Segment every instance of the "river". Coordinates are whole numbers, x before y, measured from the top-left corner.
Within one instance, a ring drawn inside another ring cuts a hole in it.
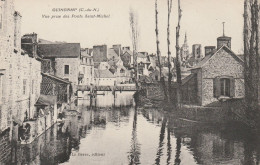
[[[175,118],[171,112],[164,112],[158,109],[136,107],[129,105],[119,106],[113,107],[105,106],[93,108],[88,107],[86,100],[82,100],[78,106],[79,115],[75,115],[67,116],[63,126],[55,125],[37,139],[32,144],[22,145],[7,144],[7,154],[0,154],[0,164],[37,164],[49,165],[53,164],[72,165],[78,165],[82,164],[93,165],[114,165],[137,164],[142,164],[146,165],[159,164],[163,165],[170,164],[196,165],[201,164],[206,165],[217,164],[248,165],[259,164],[260,152],[260,136],[237,123],[230,123],[223,125],[216,125],[200,124],[189,122],[185,122]]]

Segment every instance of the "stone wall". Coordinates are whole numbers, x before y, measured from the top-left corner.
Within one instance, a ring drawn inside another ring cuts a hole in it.
[[[75,92],[77,88],[78,82],[79,69],[80,63],[80,59],[78,58],[57,58],[55,59],[56,65],[56,74],[55,76],[62,78],[67,79],[72,82],[73,92]],[[69,74],[65,74],[64,70],[65,66],[65,65],[69,65]]]
[[[234,78],[235,80],[235,97],[233,98],[239,98],[244,97],[244,79],[243,62],[241,61],[237,58],[231,55],[231,52],[226,48],[221,48],[215,55],[211,57],[207,63],[203,66],[202,71],[202,105],[205,105],[211,103],[215,101],[219,101],[214,97],[213,90],[213,81],[215,77],[220,76],[229,76]]]
[[[41,76],[40,71],[41,66],[39,62],[35,59],[23,54],[21,48],[21,17],[19,13],[14,11],[14,4],[13,0],[7,0],[3,1],[0,1],[0,3],[2,10],[2,16],[3,20],[2,25],[4,25],[0,29],[0,62],[1,60],[0,73],[1,78],[0,91],[2,96],[0,99],[0,132],[8,128],[8,127],[12,127],[12,116],[15,116],[22,121],[26,110],[28,112],[28,116],[33,117],[34,105],[39,96],[40,92],[40,86]],[[24,80],[26,81],[24,86]]]
[[[20,63],[18,65],[18,70],[20,70],[19,75],[17,78],[16,83],[16,97],[17,95],[16,102],[17,104],[15,108],[16,112],[13,113],[13,115],[17,115],[22,122],[24,118],[27,110],[28,118],[33,118],[34,116],[35,109],[34,105],[37,101],[40,95],[40,86],[42,78],[41,73],[41,62],[37,61],[36,59],[32,58],[27,55],[20,55],[19,58]]]
[[[1,66],[0,66],[2,77],[1,75],[2,85],[1,93],[2,91],[1,106],[1,110],[0,115],[1,113],[0,122],[0,130],[4,130],[8,128],[11,124],[10,120],[10,116],[13,104],[13,97],[12,99],[13,94],[13,90],[12,84],[13,86],[12,75],[12,65],[11,65],[13,58],[12,58],[14,50],[14,5],[13,0],[8,0],[4,1],[0,1],[2,12],[2,24],[0,31],[0,56]]]

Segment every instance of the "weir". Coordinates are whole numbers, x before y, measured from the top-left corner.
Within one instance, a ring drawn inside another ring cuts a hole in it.
[[[137,89],[135,85],[131,85],[125,86],[127,85],[121,86],[122,85],[118,86],[97,86],[83,85],[79,85],[77,89],[77,91],[91,91],[89,90],[98,91],[137,91]]]

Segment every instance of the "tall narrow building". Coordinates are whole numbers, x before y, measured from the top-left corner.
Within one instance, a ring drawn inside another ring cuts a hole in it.
[[[187,35],[185,32],[185,36],[184,43],[181,48],[181,59],[182,61],[186,61],[189,57],[189,48],[187,39]]]

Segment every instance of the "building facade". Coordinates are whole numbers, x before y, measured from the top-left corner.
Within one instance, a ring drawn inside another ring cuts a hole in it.
[[[73,92],[76,92],[77,88],[77,86],[79,83],[79,77],[80,57],[80,44],[78,43],[60,43],[58,44],[38,44],[38,54],[44,59],[50,59],[53,64],[55,69],[54,70],[54,75],[61,78],[69,81],[72,82]]]
[[[97,86],[114,86],[116,82],[116,76],[113,74],[108,70],[103,70],[95,69],[95,73],[94,82],[96,83],[93,83]]]
[[[33,56],[31,56],[26,52],[21,49],[21,16],[18,12],[14,11],[14,4],[13,0],[0,1],[1,7],[0,14],[1,16],[0,25],[0,38],[1,42],[0,47],[0,58],[1,62],[0,73],[0,108],[1,110],[0,129],[3,130],[9,127],[12,127],[13,123],[12,122],[15,117],[15,122],[21,121],[22,122],[33,118],[35,111],[35,104],[40,94],[41,69],[41,63]]]
[[[191,75],[184,79],[183,84],[183,90],[184,96],[183,100],[187,102],[196,103],[204,106],[216,102],[234,98],[244,98],[244,65],[243,61],[239,57],[234,54],[226,44],[222,44],[222,46],[216,51],[214,51],[203,58],[201,62],[195,67],[191,69]],[[222,43],[217,43],[219,47]]]
[[[81,76],[81,80],[79,81],[79,85],[89,85],[94,83],[94,66],[93,57],[89,55],[88,51],[85,50],[81,50],[81,58],[79,70],[79,76]]]

